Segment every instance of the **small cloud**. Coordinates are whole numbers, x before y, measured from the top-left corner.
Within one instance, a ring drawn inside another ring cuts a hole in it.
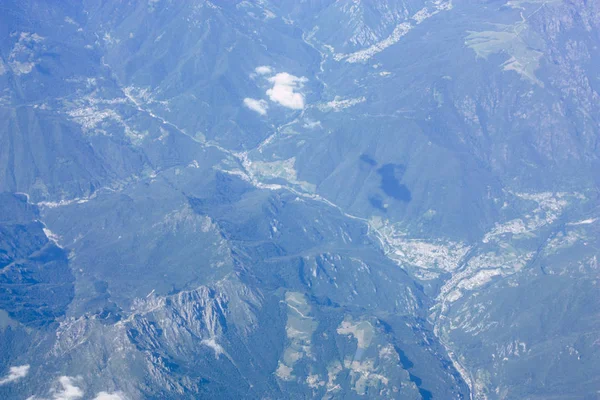
[[[59,390],[54,389],[52,400],[74,400],[82,398],[84,394],[83,390],[76,386],[75,385],[76,379],[68,376],[61,376],[58,380],[61,387]]]
[[[301,89],[307,80],[305,77],[297,77],[285,72],[283,73],[279,73],[267,80],[273,84],[272,88],[267,90],[266,93],[269,97],[271,101],[278,103],[285,107],[293,109],[304,109],[304,96],[300,93],[296,92],[297,89]]]
[[[250,109],[260,114],[261,115],[266,115],[268,107],[267,101],[263,100],[258,100],[250,98],[245,98],[243,101],[244,105]]]
[[[303,127],[309,129],[323,128],[322,127],[321,122],[317,120],[318,121],[316,121],[310,119],[306,119],[304,124]]]
[[[99,392],[93,400],[126,400],[126,398],[122,392],[116,392],[110,393],[106,392],[102,391],[104,392]]]
[[[0,386],[19,380],[23,378],[28,374],[31,365],[24,365],[18,366],[10,367],[9,372],[6,376],[0,379]]]
[[[268,66],[260,66],[255,68],[255,72],[260,75],[267,75],[272,73],[272,68]]]

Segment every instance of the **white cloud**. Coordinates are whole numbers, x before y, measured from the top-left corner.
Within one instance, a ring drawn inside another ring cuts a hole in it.
[[[110,393],[106,392],[102,391],[104,392],[99,392],[93,400],[126,400],[126,398],[123,394],[122,392],[118,392]]]
[[[322,128],[321,122],[317,120],[317,121],[306,119],[304,124],[303,127],[309,129]]]
[[[74,400],[82,398],[84,394],[83,390],[74,385],[76,379],[68,376],[61,376],[58,380],[61,388],[57,390],[53,390],[53,400]]]
[[[255,72],[260,75],[264,75],[271,74],[272,72],[272,68],[268,66],[260,66],[255,68]]]
[[[10,367],[9,372],[6,376],[0,379],[0,386],[9,383],[16,381],[23,378],[28,374],[30,367],[29,365],[18,366]]]
[[[302,88],[307,79],[304,77],[297,77],[285,72],[283,73],[279,73],[267,80],[273,84],[272,88],[267,90],[266,93],[269,97],[271,101],[278,103],[285,107],[293,109],[304,109],[304,95],[295,91]]]
[[[261,115],[266,115],[268,107],[267,101],[263,100],[258,100],[250,98],[245,98],[243,101],[244,105],[250,109],[260,114]]]

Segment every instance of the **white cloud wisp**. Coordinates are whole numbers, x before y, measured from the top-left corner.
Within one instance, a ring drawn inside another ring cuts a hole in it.
[[[52,399],[55,400],[74,400],[81,399],[84,394],[83,390],[76,386],[75,385],[75,379],[71,377],[67,376],[61,376],[58,380],[61,387],[60,389],[54,391]]]
[[[267,101],[263,100],[259,100],[251,98],[245,98],[243,101],[244,105],[248,108],[260,114],[261,115],[266,115],[268,107]]]
[[[94,399],[95,400],[126,400],[126,397],[120,392],[109,393],[102,391],[104,392],[99,392]]]
[[[260,75],[267,75],[272,73],[272,68],[268,66],[263,65],[255,68],[255,73],[259,74]]]
[[[28,374],[30,367],[29,365],[18,366],[10,367],[9,372],[6,376],[0,379],[0,386],[19,380],[23,378]]]

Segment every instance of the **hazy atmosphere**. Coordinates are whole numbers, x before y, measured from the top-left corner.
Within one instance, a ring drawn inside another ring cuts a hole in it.
[[[0,0],[0,399],[55,400],[230,399],[591,400],[600,399],[600,0],[581,0]]]

